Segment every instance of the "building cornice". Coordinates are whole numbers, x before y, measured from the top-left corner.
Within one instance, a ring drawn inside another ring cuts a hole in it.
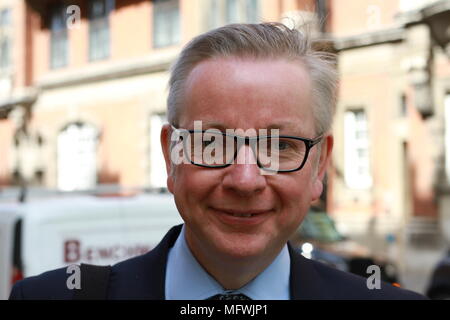
[[[445,12],[450,10],[450,1],[446,0],[442,0],[435,2],[415,10],[406,11],[396,15],[396,21],[406,26],[408,25],[422,23],[431,18],[437,15]]]
[[[442,0],[421,8],[400,13],[396,17],[397,27],[366,33],[344,37],[334,39],[336,51],[340,51],[367,46],[379,44],[403,41],[405,38],[405,32],[407,28],[413,25],[426,23],[430,24],[440,16],[447,13],[450,17],[450,1]],[[440,40],[436,34],[435,39]],[[447,16],[444,18],[448,19]]]
[[[7,117],[9,113],[15,106],[19,105],[28,106],[32,104],[37,100],[38,94],[37,90],[34,88],[29,88],[19,93],[14,93],[7,97],[0,98],[0,119]]]
[[[450,1],[446,0],[440,0],[415,10],[408,11],[400,13],[396,17],[397,22],[403,24],[406,28],[412,25],[425,23],[429,26],[432,37],[437,43],[440,46],[446,51],[450,50],[447,46],[450,42],[450,35],[448,31],[450,27]]]
[[[363,33],[355,35],[337,38],[334,38],[334,44],[335,48],[338,52],[341,51],[363,47],[380,44],[398,42],[405,40],[405,30],[402,26],[389,29],[385,29],[373,32]]]
[[[58,72],[51,72],[36,80],[36,87],[42,90],[58,88],[88,83],[129,77],[158,72],[167,71],[179,52],[178,51],[168,53],[164,55],[153,56],[148,56],[143,59],[138,60],[103,64],[89,65],[81,69]]]

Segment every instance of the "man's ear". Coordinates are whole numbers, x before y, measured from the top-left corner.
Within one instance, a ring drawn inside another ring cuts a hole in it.
[[[172,132],[170,124],[164,124],[161,130],[161,134],[160,139],[163,153],[165,161],[167,174],[167,187],[170,192],[173,193],[174,180],[173,173],[173,167],[174,165],[171,160],[171,151],[170,147],[171,143],[171,134]]]
[[[334,140],[332,134],[325,136],[320,149],[320,156],[318,161],[316,173],[313,177],[312,186],[312,201],[318,200],[323,191],[323,180],[327,169],[331,160],[331,153],[333,148]]]

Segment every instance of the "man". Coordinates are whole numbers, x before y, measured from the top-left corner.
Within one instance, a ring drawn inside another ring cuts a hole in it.
[[[168,102],[169,124],[162,128],[161,139],[168,175],[167,184],[185,224],[172,229],[155,249],[145,255],[122,262],[112,267],[106,297],[112,299],[418,299],[419,295],[384,284],[378,289],[369,289],[365,279],[336,270],[303,257],[287,243],[308,212],[311,202],[319,198],[323,189],[323,180],[333,147],[333,138],[330,131],[337,81],[332,55],[316,51],[308,36],[277,23],[229,25],[209,32],[194,39],[186,46],[172,69]],[[11,298],[70,298],[74,295],[66,287],[65,268],[19,282],[12,291]]]

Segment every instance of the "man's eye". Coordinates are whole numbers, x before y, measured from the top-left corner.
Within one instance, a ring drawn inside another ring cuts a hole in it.
[[[205,140],[203,142],[203,147],[206,147],[210,145],[213,145],[215,141],[213,140],[209,141]]]
[[[277,149],[281,151],[285,151],[291,149],[292,147],[292,146],[289,142],[285,141],[279,141],[278,143],[278,147]]]

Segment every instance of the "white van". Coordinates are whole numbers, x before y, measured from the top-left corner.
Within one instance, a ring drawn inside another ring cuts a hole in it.
[[[37,275],[43,272],[72,264],[86,263],[101,265],[113,264],[137,255],[143,254],[156,246],[170,228],[182,222],[171,194],[165,193],[141,193],[139,194],[100,194],[96,195],[80,194],[50,195],[32,198],[23,203],[17,203],[10,201],[0,201],[0,299],[6,299],[14,282],[22,278]]]

